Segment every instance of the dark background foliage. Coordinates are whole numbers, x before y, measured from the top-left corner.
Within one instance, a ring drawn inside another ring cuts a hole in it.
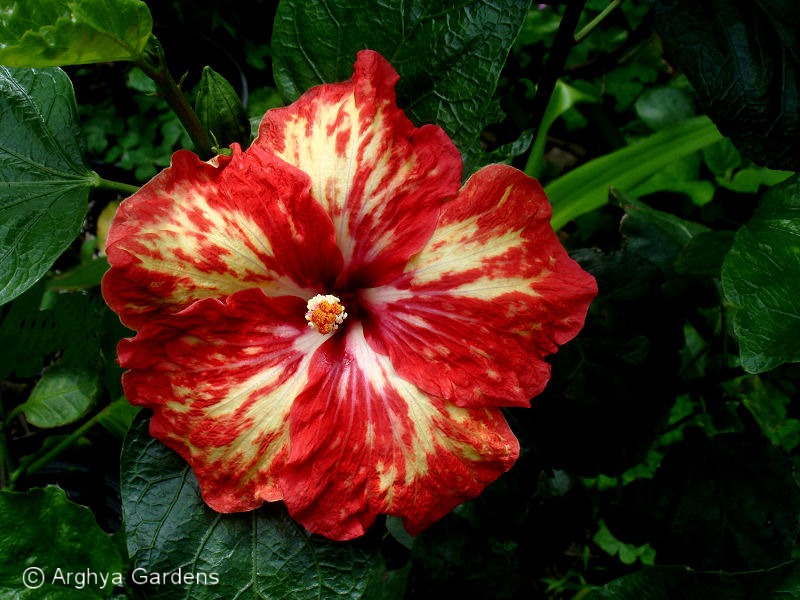
[[[577,9],[573,35],[609,6],[608,1],[562,2],[444,3],[445,22],[425,19],[426,3],[336,2],[329,13],[324,2],[148,2],[170,69],[188,96],[208,99],[210,84],[200,85],[206,65],[232,85],[213,88],[227,102],[237,94],[253,128],[266,110],[292,100],[309,86],[349,76],[355,50],[368,46],[397,56],[400,104],[417,123],[435,121],[452,133],[470,169],[501,159],[528,170],[530,141],[541,133],[542,150],[534,169],[546,187],[597,158],[628,147],[705,112],[729,138],[671,158],[664,167],[612,194],[600,207],[568,222],[558,233],[575,260],[596,277],[600,291],[580,335],[551,358],[552,381],[530,408],[505,411],[524,451],[516,465],[476,499],[461,506],[414,540],[395,518],[381,518],[364,539],[340,545],[304,533],[277,504],[247,515],[216,515],[201,503],[193,476],[176,455],[146,435],[146,418],[123,400],[114,348],[129,333],[103,304],[96,286],[105,267],[98,241],[120,194],[84,182],[69,192],[88,199],[87,219],[62,236],[65,248],[42,281],[0,308],[0,387],[4,487],[22,492],[0,495],[0,597],[16,597],[21,563],[52,560],[52,546],[76,568],[221,570],[228,579],[221,588],[137,585],[87,592],[91,598],[154,598],[271,597],[616,599],[800,597],[796,544],[800,498],[795,470],[800,460],[797,348],[797,177],[779,185],[798,168],[798,9],[796,3],[782,0],[686,2],[679,0],[626,0],[555,63],[559,24]],[[64,67],[74,85],[89,167],[106,178],[139,185],[169,163],[171,152],[193,144],[148,77],[128,61]],[[549,129],[540,127],[539,90],[557,78],[571,90]],[[206,127],[218,138],[231,122],[240,141],[247,137],[242,115]],[[423,25],[398,40],[399,22],[416,17]],[[36,536],[18,536],[19,524],[42,521]],[[754,287],[753,264],[768,275]],[[498,36],[483,43],[487,27]]]

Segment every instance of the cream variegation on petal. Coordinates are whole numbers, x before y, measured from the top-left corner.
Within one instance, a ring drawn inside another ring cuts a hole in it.
[[[124,388],[129,402],[152,408],[151,433],[181,454],[192,465],[207,504],[219,512],[251,510],[265,501],[280,500],[283,496],[275,477],[288,457],[291,442],[288,418],[291,405],[307,384],[311,358],[325,338],[308,329],[302,316],[302,300],[290,297],[269,300],[260,290],[248,290],[229,297],[226,302],[210,299],[195,302],[190,308],[144,327],[135,338],[121,341],[119,352],[121,362],[130,369],[123,377]]]
[[[589,302],[596,294],[595,280],[568,257],[549,225],[550,206],[538,183],[510,166],[494,165],[480,170],[442,211],[437,228],[425,248],[408,262],[404,274],[389,285],[360,291],[361,306],[366,309],[365,326],[370,343],[379,351],[388,353],[398,373],[431,394],[441,396],[463,406],[528,405],[530,398],[542,390],[549,376],[549,365],[542,359],[577,334],[583,324]]]
[[[200,162],[196,156],[186,151],[175,153],[171,165],[120,206],[109,233],[107,251],[112,268],[104,279],[104,296],[126,325],[135,328],[162,312],[176,312],[198,299],[210,297],[220,298],[244,289],[259,288],[274,296],[289,294],[305,297],[315,294],[325,283],[332,283],[340,269],[341,259],[333,239],[332,225],[320,206],[308,195],[309,179],[303,173],[255,148],[244,155],[236,146],[233,159],[223,158],[218,166]]]
[[[457,149],[441,129],[430,124],[417,129],[396,106],[394,88],[398,76],[389,64],[374,51],[361,51],[358,56],[352,81],[315,87],[289,107],[270,111],[265,115],[254,143],[307,173],[311,180],[311,193],[323,206],[333,221],[338,245],[344,257],[344,272],[337,283],[338,288],[370,287],[390,280],[398,274],[409,257],[421,249],[432,232],[441,202],[455,194],[460,184],[461,160]]]
[[[361,535],[373,522],[379,512],[403,517],[408,530],[415,535],[465,500],[478,495],[482,489],[512,465],[520,448],[499,410],[491,408],[466,409],[429,395],[396,373],[388,357],[375,352],[366,341],[360,324],[350,324],[345,335],[335,336],[317,351],[309,372],[310,384],[292,405],[290,417],[292,440],[290,454],[278,477],[290,515],[312,531],[336,539],[348,539]]]

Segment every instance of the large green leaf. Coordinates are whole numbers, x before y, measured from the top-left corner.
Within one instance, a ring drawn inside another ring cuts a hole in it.
[[[92,600],[111,597],[114,586],[124,585],[124,562],[110,536],[99,528],[91,511],[68,500],[63,490],[52,485],[43,489],[31,489],[26,494],[0,490],[0,597],[18,600],[73,600],[77,598]],[[41,587],[31,589],[23,583],[23,573],[30,568],[38,568],[42,572],[28,571],[29,584],[35,585],[42,581]],[[99,574],[107,576],[104,586]],[[82,582],[75,579],[76,574],[83,577]],[[70,582],[66,581],[67,574],[71,575]]]
[[[734,574],[719,572],[707,572],[695,571],[686,567],[672,566],[653,567],[615,580],[600,589],[590,592],[584,600],[710,600],[714,599],[735,600],[757,600],[771,598],[787,600],[800,599],[800,562],[794,561],[769,570]]]
[[[779,169],[800,170],[800,3],[794,0],[713,0],[702,2],[695,0],[656,0],[656,24],[664,42],[665,51],[687,76],[694,87],[703,108],[726,136],[747,156],[757,163]]]
[[[479,0],[433,3],[422,0],[389,0],[382,2],[366,0],[283,0],[278,7],[272,40],[274,78],[285,100],[292,101],[309,88],[320,83],[343,81],[350,78],[357,51],[366,48],[376,50],[389,60],[401,76],[397,89],[399,105],[417,125],[433,122],[442,127],[454,141],[465,159],[465,177],[478,164],[481,151],[478,138],[490,115],[497,115],[492,105],[492,96],[510,48],[520,29],[530,2],[518,0]]]
[[[148,434],[148,420],[139,415],[131,427],[123,447],[121,481],[124,520],[129,553],[136,567],[150,573],[171,573],[181,568],[184,573],[204,574],[208,577],[215,573],[219,581],[216,585],[175,585],[171,583],[148,587],[147,599],[213,600],[235,597],[240,600],[275,598],[286,600],[349,598],[355,599],[361,596],[376,564],[374,553],[365,548],[365,543],[335,543],[310,534],[288,517],[282,504],[269,504],[258,510],[239,514],[219,514],[207,507],[201,498],[195,476],[184,460]]]
[[[800,176],[797,175],[765,192],[760,204],[750,221],[737,232],[733,246],[723,263],[722,274],[723,289],[728,300],[738,307],[734,320],[734,330],[739,340],[742,365],[748,372],[757,373],[771,369],[783,363],[800,361],[800,255]]]
[[[77,235],[87,211],[88,189],[98,178],[87,166],[85,160],[85,143],[81,131],[71,82],[64,72],[57,68],[39,69],[0,67],[0,305],[22,293],[46,273],[55,260],[69,245]]]
[[[18,67],[44,67],[134,59],[140,55],[150,36],[152,28],[152,18],[146,4],[138,0],[6,0],[0,1],[0,64]]]

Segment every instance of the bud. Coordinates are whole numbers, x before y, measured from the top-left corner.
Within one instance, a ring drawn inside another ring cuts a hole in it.
[[[200,121],[215,141],[215,145],[219,147],[226,147],[236,141],[245,149],[249,146],[251,139],[251,132],[249,120],[244,106],[233,88],[226,79],[207,65],[203,71],[196,102],[196,112]]]

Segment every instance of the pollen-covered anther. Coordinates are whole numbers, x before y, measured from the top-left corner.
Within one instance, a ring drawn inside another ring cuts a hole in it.
[[[348,316],[339,298],[335,296],[318,294],[309,300],[307,304],[307,311],[304,317],[309,321],[307,325],[316,329],[322,334],[329,334],[336,330],[343,321]]]

